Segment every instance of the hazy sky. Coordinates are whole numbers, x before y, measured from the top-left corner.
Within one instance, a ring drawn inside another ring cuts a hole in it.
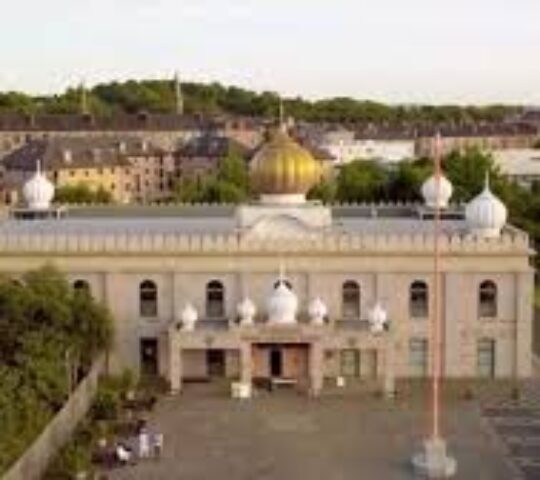
[[[41,92],[59,91],[84,79],[88,84],[115,79],[170,76],[177,69],[185,79],[239,84],[244,86],[312,97],[345,95],[398,102],[449,102],[470,103],[501,102],[540,103],[540,0],[120,0],[5,0],[0,31],[0,90],[13,89]]]

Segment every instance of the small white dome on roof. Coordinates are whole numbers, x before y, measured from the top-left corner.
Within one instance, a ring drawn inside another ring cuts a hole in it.
[[[237,312],[240,318],[240,323],[244,325],[249,325],[253,323],[253,319],[256,313],[256,307],[252,300],[248,297],[244,297],[244,299],[238,304],[237,308]]]
[[[310,303],[308,308],[308,312],[311,322],[315,324],[323,324],[328,311],[326,304],[322,301],[320,297],[315,297]]]
[[[32,177],[23,185],[23,194],[27,207],[34,210],[46,210],[50,208],[54,195],[54,186],[41,171],[40,163],[38,160],[36,171]]]
[[[198,313],[196,309],[189,302],[184,308],[181,313],[181,319],[183,326],[183,330],[193,330],[196,323],[198,319]]]
[[[508,213],[507,209],[503,202],[495,195],[491,192],[489,184],[489,177],[486,175],[485,185],[483,191],[469,202],[466,206],[465,214],[467,223],[472,234],[486,238],[495,238],[499,236],[502,229],[505,225],[507,221]]]
[[[368,312],[368,319],[370,327],[370,331],[376,334],[381,333],[387,329],[388,325],[388,315],[386,311],[378,301],[373,308]]]
[[[280,279],[277,283],[270,296],[267,303],[268,319],[269,323],[274,324],[280,324],[284,325],[289,324],[295,324],[298,307],[298,300],[296,295],[286,283],[286,282]]]
[[[447,208],[453,192],[453,187],[450,181],[441,173],[439,180],[439,185],[437,185],[437,179],[435,174],[431,175],[423,184],[421,188],[421,192],[425,202],[425,205],[430,208]]]

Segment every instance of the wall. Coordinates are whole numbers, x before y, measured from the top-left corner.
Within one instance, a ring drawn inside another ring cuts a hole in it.
[[[89,374],[79,385],[62,409],[47,426],[41,434],[4,476],[2,480],[31,480],[40,478],[44,473],[49,463],[63,446],[70,438],[78,423],[87,413],[97,389],[99,375],[103,370],[105,363],[105,357],[103,356],[95,362]]]

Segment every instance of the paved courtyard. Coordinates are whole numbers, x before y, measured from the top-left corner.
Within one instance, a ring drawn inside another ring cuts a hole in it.
[[[164,398],[149,419],[150,426],[164,432],[165,450],[161,460],[146,460],[138,464],[113,471],[110,478],[115,480],[130,479],[159,480],[164,479],[209,480],[214,479],[237,480],[283,480],[296,479],[325,480],[366,479],[397,480],[414,478],[409,466],[409,456],[420,449],[427,422],[425,407],[422,402],[401,400],[395,403],[377,399],[370,395],[353,394],[312,399],[287,391],[265,394],[246,402],[232,400],[208,386],[188,386],[183,396]],[[515,469],[509,462],[505,445],[475,402],[461,402],[445,412],[446,434],[452,451],[459,463],[457,479],[492,480],[510,480],[518,477]]]

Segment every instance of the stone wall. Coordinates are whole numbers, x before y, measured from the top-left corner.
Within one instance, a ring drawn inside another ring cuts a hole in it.
[[[70,438],[78,423],[86,414],[97,390],[98,378],[104,367],[105,361],[104,355],[95,362],[90,372],[73,393],[63,408],[52,420],[40,435],[4,476],[2,480],[31,480],[41,478],[49,463]]]

